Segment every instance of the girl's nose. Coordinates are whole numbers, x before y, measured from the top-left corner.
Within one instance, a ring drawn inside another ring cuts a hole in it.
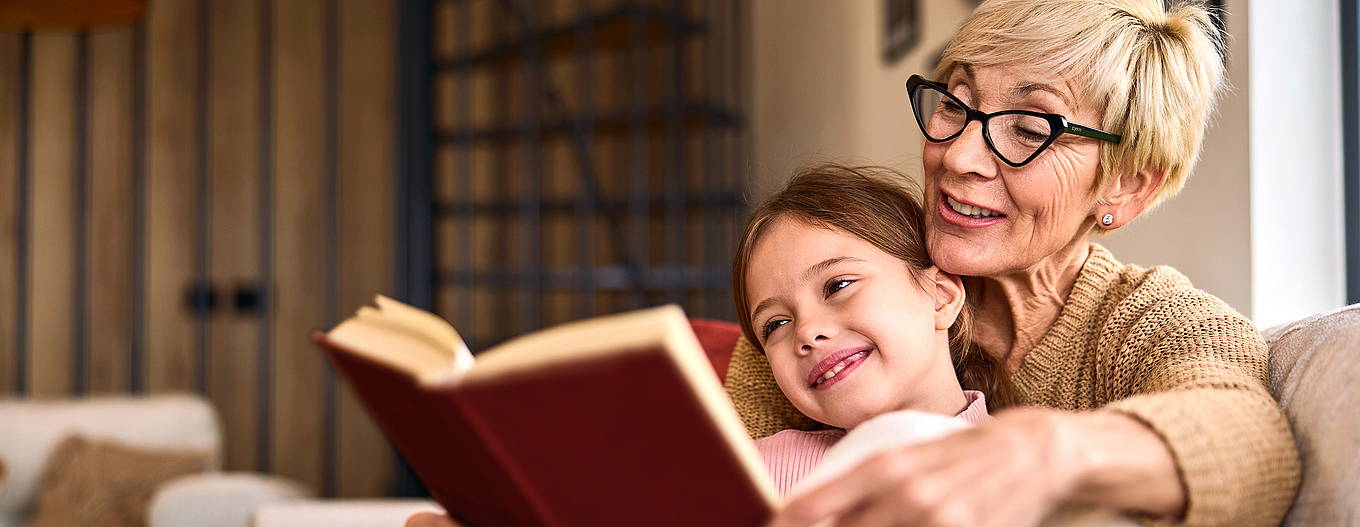
[[[810,355],[817,343],[824,340],[827,340],[827,337],[823,335],[817,335],[812,343],[806,343],[801,346],[798,351],[798,355],[804,357]]]
[[[833,321],[825,319],[815,319],[810,321],[806,319],[798,321],[798,335],[800,345],[798,351],[799,356],[808,356],[815,348],[835,335],[836,327]]]

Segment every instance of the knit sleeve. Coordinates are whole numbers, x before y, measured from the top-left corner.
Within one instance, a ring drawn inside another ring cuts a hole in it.
[[[1211,295],[1191,289],[1170,297],[1131,321],[1129,333],[1101,340],[1097,353],[1113,359],[1098,361],[1113,386],[1126,393],[1110,393],[1106,409],[1127,413],[1145,423],[1164,439],[1178,464],[1187,493],[1187,508],[1182,526],[1276,526],[1289,508],[1300,481],[1300,459],[1285,415],[1269,394],[1266,346],[1253,324]]]

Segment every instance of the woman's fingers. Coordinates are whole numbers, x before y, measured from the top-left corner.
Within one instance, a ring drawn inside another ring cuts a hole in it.
[[[1060,415],[1037,415],[1018,411],[1016,415],[926,444],[893,449],[876,456],[820,488],[791,500],[773,521],[771,527],[807,527],[832,517],[837,527],[910,525],[915,526],[1024,526],[1036,524],[1061,500],[1069,471],[1053,465],[1065,462],[1053,453],[1052,419]]]

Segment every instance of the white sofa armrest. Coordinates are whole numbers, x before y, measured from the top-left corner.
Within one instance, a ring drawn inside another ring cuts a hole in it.
[[[166,483],[159,488],[149,503],[147,527],[247,527],[254,512],[261,506],[305,499],[314,496],[314,492],[303,484],[280,477],[249,473],[209,473],[186,476]]]
[[[402,527],[408,518],[418,512],[432,511],[442,513],[443,509],[434,501],[415,499],[374,499],[370,500],[309,500],[266,505],[258,509],[254,517],[253,527]]]

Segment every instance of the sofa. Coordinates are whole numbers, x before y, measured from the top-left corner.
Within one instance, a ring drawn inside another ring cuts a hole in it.
[[[115,396],[56,401],[0,400],[0,462],[5,468],[0,479],[0,527],[17,527],[29,525],[84,525],[93,522],[90,518],[115,516],[132,524],[145,523],[154,527],[245,527],[253,511],[265,503],[311,497],[315,493],[302,485],[282,478],[257,474],[222,474],[222,436],[216,411],[206,399],[192,395],[160,395],[149,397]],[[192,493],[192,489],[213,488],[207,497]]]
[[[1303,463],[1302,484],[1283,525],[1288,527],[1360,525],[1360,413],[1351,404],[1360,397],[1360,303],[1267,329],[1262,333],[1270,350],[1269,371],[1273,395],[1285,411],[1290,422]]]

